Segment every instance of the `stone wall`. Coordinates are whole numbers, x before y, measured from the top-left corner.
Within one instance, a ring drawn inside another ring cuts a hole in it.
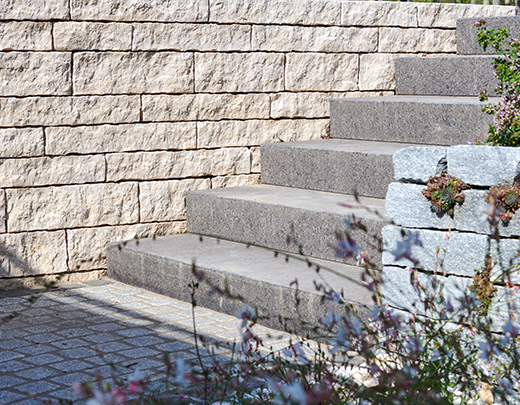
[[[70,269],[83,277],[99,276],[105,268],[105,242],[185,231],[184,192],[193,189],[249,184],[259,182],[261,143],[328,137],[328,101],[332,98],[394,94],[394,57],[408,53],[455,53],[456,17],[513,14],[513,7],[505,7],[385,2],[363,2],[268,0],[10,0],[0,2],[0,237],[0,286],[27,276],[62,273]]]

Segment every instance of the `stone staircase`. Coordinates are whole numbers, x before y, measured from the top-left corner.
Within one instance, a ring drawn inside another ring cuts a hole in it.
[[[392,155],[398,150],[414,145],[450,145],[486,139],[491,117],[481,111],[481,104],[476,96],[482,88],[491,89],[495,87],[491,64],[492,56],[482,54],[475,42],[474,19],[460,19],[457,26],[458,46],[456,56],[399,58],[396,62],[396,96],[332,100],[331,105],[331,140],[268,144],[261,147],[262,185],[197,191],[186,194],[188,234],[108,245],[108,274],[111,278],[189,302],[191,298],[189,285],[193,280],[193,262],[205,275],[205,280],[243,298],[251,306],[256,306],[261,315],[299,317],[312,323],[327,311],[313,282],[332,286],[336,291],[343,291],[346,299],[355,304],[363,317],[371,303],[370,294],[359,281],[362,269],[355,266],[355,260],[344,262],[334,257],[335,232],[345,229],[344,220],[353,214],[367,226],[368,234],[354,233],[362,250],[367,251],[374,262],[381,263],[381,256],[374,247],[370,234],[378,234],[389,221],[382,217],[388,184],[393,180]],[[237,299],[230,299],[213,293],[208,285],[202,282],[195,296],[199,305],[230,314],[237,312],[244,305]],[[488,18],[488,26],[511,26],[513,35],[520,30],[515,17]],[[267,326],[278,328],[282,326],[276,317],[259,321]],[[355,191],[360,195],[360,202],[369,209],[359,207],[353,195]],[[298,253],[309,255],[312,263]],[[294,306],[296,295],[300,305]],[[271,249],[282,252],[276,255]]]

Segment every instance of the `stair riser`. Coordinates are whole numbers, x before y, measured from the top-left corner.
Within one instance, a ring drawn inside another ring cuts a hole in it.
[[[478,44],[476,40],[476,36],[478,32],[478,28],[473,24],[481,18],[465,18],[457,20],[457,54],[464,55],[493,54],[494,52],[490,47],[485,52]],[[493,29],[503,28],[504,27],[509,29],[509,34],[514,38],[520,38],[520,17],[511,16],[509,17],[486,17],[482,18],[486,21],[486,27]]]

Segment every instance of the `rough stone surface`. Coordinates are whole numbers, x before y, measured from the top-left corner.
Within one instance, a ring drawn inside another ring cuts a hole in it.
[[[288,142],[288,141],[301,140],[318,139],[326,136],[327,120],[300,120],[258,120],[236,121],[202,122],[198,123],[198,147],[214,147],[245,146],[255,146],[265,143],[269,143],[281,141]]]
[[[397,2],[385,3],[359,2],[343,2],[341,13],[341,24],[351,26],[390,26],[413,27],[417,27],[417,9],[415,5],[403,4]]]
[[[122,183],[118,184],[98,184],[40,188],[10,189],[6,190],[8,204],[8,232],[14,232],[34,230],[48,230],[91,226],[129,224],[138,222],[138,195],[136,183]]]
[[[251,175],[247,175],[225,176],[218,176],[211,179],[211,188],[216,189],[216,188],[233,187],[249,186],[250,185],[260,184],[260,174],[253,174]]]
[[[261,148],[259,147],[252,147],[251,149],[250,147],[251,153],[251,172],[254,173],[260,173],[261,169]]]
[[[8,128],[4,129],[0,129],[0,158],[17,157],[24,157],[41,156],[44,152],[44,131],[40,128],[26,128],[22,129],[12,128]]]
[[[0,51],[7,51],[14,50],[35,51],[52,50],[52,37],[51,32],[53,24],[46,22],[12,21],[10,22],[0,22]]]
[[[6,218],[7,220],[6,211],[6,203],[5,190],[0,190],[0,232],[6,232]]]
[[[132,25],[121,23],[104,23],[78,22],[59,22],[55,24],[53,32],[55,49],[69,51],[96,50],[128,50],[132,49]]]
[[[110,154],[106,156],[107,162],[107,181],[115,181],[134,179],[146,180],[163,179],[170,179],[214,175],[241,174],[250,172],[250,151],[246,148],[224,148],[216,150],[205,150],[170,152],[143,152],[128,154]]]
[[[281,91],[284,87],[284,55],[258,52],[254,53],[195,53],[195,92],[258,92]]]
[[[133,39],[132,49],[137,50],[151,51],[156,50],[197,51],[247,51],[251,50],[251,27],[246,25],[188,24],[176,24],[145,23],[141,24],[134,24]]]
[[[379,52],[386,53],[415,53],[419,52],[432,53],[444,53],[456,51],[456,34],[454,30],[431,29],[408,29],[404,30],[399,28],[385,28],[380,28],[379,47]]]
[[[359,90],[395,90],[395,55],[385,54],[366,54],[364,55],[360,55],[359,76]]]
[[[285,84],[286,90],[299,91],[341,91],[358,90],[358,82],[357,84],[359,56],[355,54],[341,54],[297,53],[289,53],[286,58],[286,65]]]
[[[270,103],[269,95],[263,94],[185,94],[181,95],[145,95],[142,97],[143,111],[143,120],[148,121],[184,121],[207,120],[236,119],[265,119],[269,118]]]
[[[0,159],[0,187],[26,187],[52,185],[71,184],[102,182],[105,178],[105,161],[103,156],[83,156],[40,157],[16,159]]]
[[[418,23],[419,27],[423,27],[456,28],[457,24],[457,19],[471,17],[479,17],[491,15],[495,16],[504,15],[514,15],[514,7],[508,6],[487,6],[463,4],[429,4],[417,3],[418,14]]]
[[[178,180],[162,181],[144,182],[139,185],[140,219],[143,222],[185,220],[185,193],[190,190],[202,189],[206,189],[210,188],[211,184],[209,179],[189,179],[185,180]]]
[[[52,155],[100,153],[134,151],[157,150],[194,149],[196,145],[196,123],[181,123],[133,124],[67,127],[52,127],[46,129],[46,153]]]
[[[339,27],[315,27],[293,26],[265,26],[258,25],[253,26],[252,37],[252,50],[286,52],[377,52],[378,32],[377,28]]]
[[[59,52],[7,52],[5,53],[0,53],[0,96],[9,96],[44,95],[66,95],[71,94],[71,54]]]
[[[446,157],[447,147],[427,146],[423,147],[415,146],[397,151],[393,156],[394,172],[394,177],[396,181],[402,181],[426,184],[431,176],[439,173],[439,162]],[[451,174],[451,167],[449,169]]]
[[[85,53],[74,53],[74,62],[73,82],[75,94],[111,94],[134,93],[180,93],[193,91],[193,57],[190,53],[164,52],[157,53],[153,52],[125,53],[119,52]]]
[[[481,14],[475,18],[465,18],[457,21],[457,53],[465,55],[486,54],[493,54],[496,52],[490,47],[484,52],[483,48],[477,43],[476,36],[478,32],[478,28],[473,24],[485,14]],[[517,17],[514,16],[514,8],[512,8],[511,16],[495,17],[485,17],[486,27],[491,29],[508,28],[510,36],[517,39],[520,35],[520,22]]]
[[[197,0],[187,3],[181,0],[151,0],[144,3],[140,0],[127,0],[115,3],[110,0],[71,0],[71,18],[77,20],[97,20],[120,21],[153,21],[176,22],[200,22],[207,21],[208,17],[208,5],[207,1]]]
[[[33,126],[40,125],[44,126],[51,125],[79,125],[109,123],[117,123],[138,122],[140,113],[139,96],[89,96],[85,97],[35,97],[13,98],[0,98],[0,127],[8,127]]]
[[[0,20],[43,20],[66,19],[70,18],[69,9],[69,0],[57,0],[53,1],[41,0],[11,0],[9,1],[4,1],[0,3]]]

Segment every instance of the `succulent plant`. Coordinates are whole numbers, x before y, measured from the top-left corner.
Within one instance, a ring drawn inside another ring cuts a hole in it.
[[[422,192],[424,196],[430,200],[432,211],[441,216],[446,213],[452,217],[454,214],[454,208],[456,204],[462,204],[464,201],[464,195],[460,193],[463,190],[469,188],[464,182],[446,173],[442,173],[435,176],[431,176],[427,184],[427,187]]]
[[[511,185],[495,186],[490,188],[485,198],[486,202],[495,204],[496,207],[499,211],[499,217],[505,225],[507,225],[515,212],[520,206],[520,182],[516,182]]]

